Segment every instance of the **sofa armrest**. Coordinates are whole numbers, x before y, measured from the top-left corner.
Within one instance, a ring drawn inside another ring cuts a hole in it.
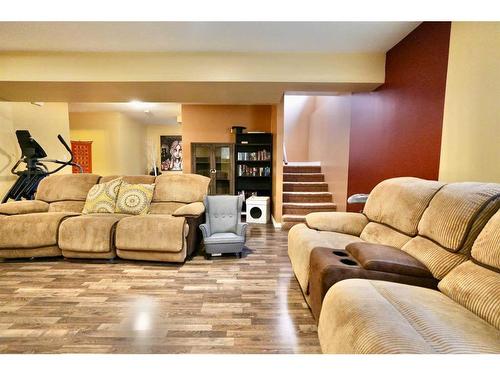
[[[206,224],[200,224],[199,227],[201,230],[204,239],[210,237],[211,233],[209,226],[205,223]]]
[[[201,202],[193,202],[195,203],[190,203],[183,206],[174,211],[173,216],[179,217],[180,216],[185,216],[183,217],[192,216],[198,216],[202,215],[205,211],[205,207],[203,203]]]
[[[43,201],[37,200],[25,200],[21,201],[16,201],[0,204],[0,215],[14,215],[34,213],[44,212],[48,212],[49,208],[49,204]]]
[[[325,231],[338,232],[358,236],[360,235],[364,228],[369,222],[365,215],[360,213],[344,212],[317,212],[306,215],[306,222],[309,228],[321,231]]]
[[[236,229],[236,231],[237,235],[242,236],[246,239],[246,232],[248,225],[247,223],[238,223]]]

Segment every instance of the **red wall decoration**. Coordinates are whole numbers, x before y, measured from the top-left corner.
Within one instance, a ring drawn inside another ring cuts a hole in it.
[[[74,162],[81,165],[84,173],[92,173],[92,141],[71,141],[71,147],[74,157]],[[72,173],[80,173],[80,169],[72,166]]]
[[[429,179],[438,179],[443,115],[451,22],[424,22],[388,52],[386,56],[386,74],[385,83],[374,92],[353,94],[352,101],[349,169],[348,178],[348,196],[357,193],[369,193],[376,184],[385,179],[400,176],[414,176]],[[348,211],[357,211],[361,208],[356,205],[348,205]]]

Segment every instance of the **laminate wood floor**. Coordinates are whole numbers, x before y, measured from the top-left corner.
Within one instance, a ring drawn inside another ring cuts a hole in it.
[[[319,353],[320,349],[314,320],[304,300],[287,256],[287,234],[270,226],[250,225],[248,232],[247,251],[242,259],[228,256],[207,261],[201,255],[182,265],[155,263],[118,261],[114,263],[69,262],[58,259],[52,260],[0,263],[0,352],[5,353]]]

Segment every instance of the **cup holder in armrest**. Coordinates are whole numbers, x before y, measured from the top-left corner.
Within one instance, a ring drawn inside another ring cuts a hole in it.
[[[354,261],[349,259],[344,259],[346,258],[342,259],[341,258],[340,262],[346,265],[352,266],[356,266],[358,264]]]
[[[333,254],[338,256],[341,257],[346,257],[349,255],[346,252],[338,250],[336,250],[332,252]]]

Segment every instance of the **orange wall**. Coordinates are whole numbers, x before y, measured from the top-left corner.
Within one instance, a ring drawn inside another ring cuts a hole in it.
[[[271,132],[272,105],[182,105],[182,133],[183,143],[184,173],[191,173],[191,142],[198,142],[223,143],[234,143],[235,137],[230,131],[232,126],[238,125],[245,126],[248,131],[256,131]]]

